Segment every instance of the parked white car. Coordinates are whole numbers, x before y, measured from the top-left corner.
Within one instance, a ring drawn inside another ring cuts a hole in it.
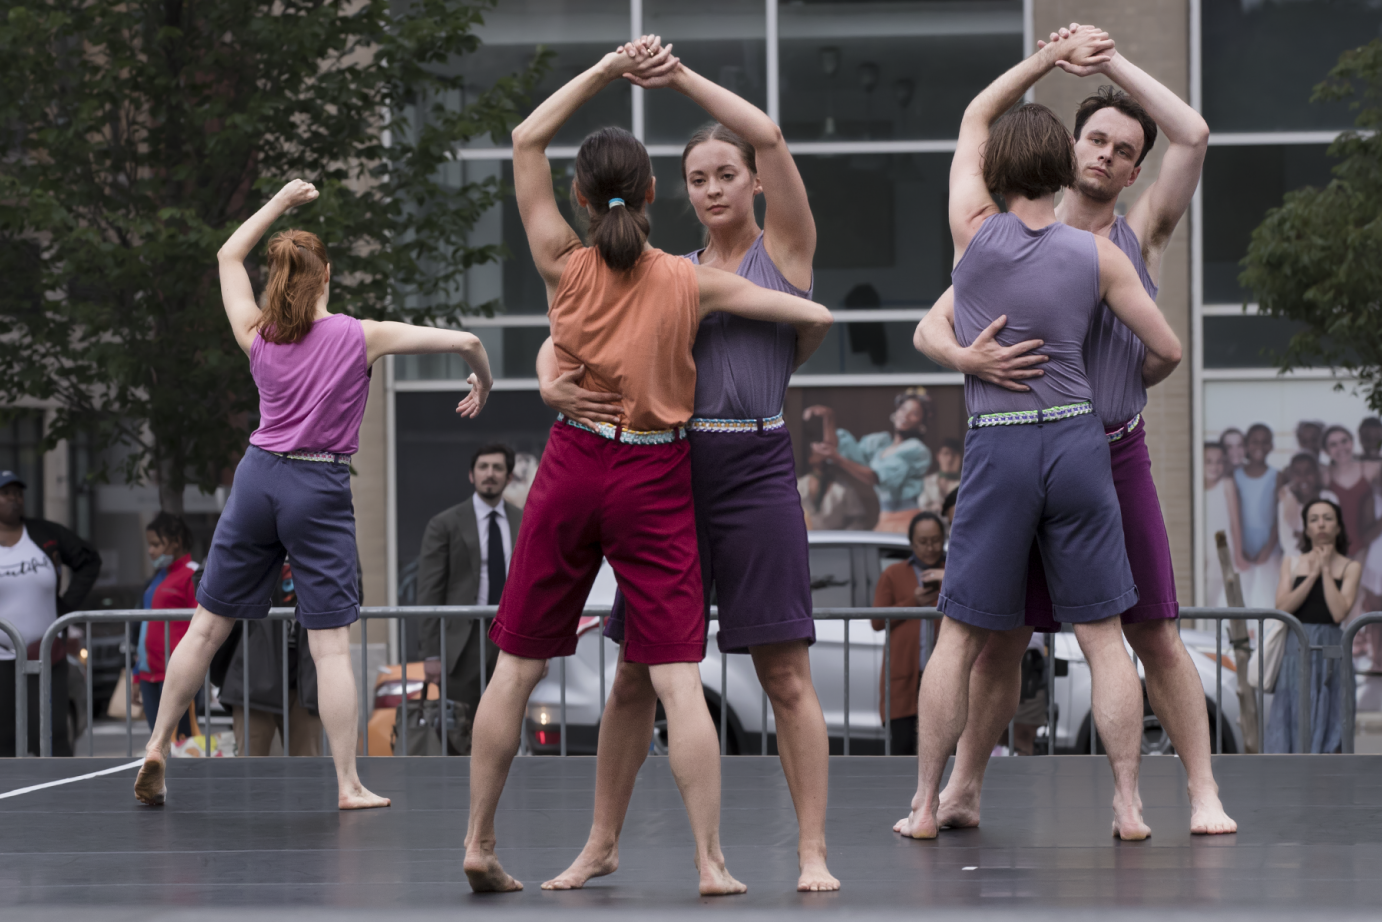
[[[810,650],[812,676],[825,716],[833,755],[847,751],[853,754],[883,754],[885,732],[880,716],[880,675],[884,659],[884,632],[874,631],[867,620],[845,622],[817,621],[817,641]],[[583,618],[576,654],[563,660],[556,658],[529,700],[524,741],[533,754],[554,754],[561,751],[561,679],[565,673],[566,750],[570,755],[595,753],[600,715],[600,646],[604,647],[605,695],[614,681],[618,646],[600,636],[597,618]],[[870,607],[881,570],[911,553],[904,535],[854,531],[816,531],[809,534],[813,602],[817,608]],[[699,666],[707,702],[719,730],[723,671],[726,752],[743,754],[776,753],[775,726],[748,655],[722,656],[715,641],[717,624],[711,621],[706,657]],[[1072,632],[1055,634],[1056,752],[1089,752],[1090,672]],[[1215,670],[1213,633],[1183,631],[1204,688],[1212,735],[1214,723]],[[1224,752],[1242,752],[1234,674],[1224,670]],[[610,605],[617,584],[606,562],[591,591],[588,605]],[[1143,748],[1148,754],[1171,751],[1159,724],[1147,708]],[[845,639],[848,633],[848,722],[845,701]],[[665,751],[665,735],[660,725],[653,747]],[[1045,728],[1038,735],[1038,747],[1046,748]]]

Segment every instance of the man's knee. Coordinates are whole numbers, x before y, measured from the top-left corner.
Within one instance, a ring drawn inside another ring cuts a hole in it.
[[[623,662],[618,667],[605,705],[606,710],[625,708],[647,708],[656,706],[657,696],[647,667]]]
[[[759,681],[775,709],[794,710],[801,704],[811,686],[809,653],[805,640],[786,644],[777,644],[753,648],[751,652]]]
[[[1124,634],[1134,651],[1141,660],[1155,664],[1168,663],[1179,658],[1185,648],[1177,628],[1178,624],[1176,620],[1168,619],[1123,626]]]
[[[974,662],[973,671],[988,677],[1016,676],[1020,673],[1021,662],[1031,636],[1031,631],[1020,628],[1006,632],[992,632]]]

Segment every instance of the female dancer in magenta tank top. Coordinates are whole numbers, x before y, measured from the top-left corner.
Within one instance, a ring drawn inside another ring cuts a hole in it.
[[[706,600],[713,585],[718,603],[720,650],[750,653],[775,713],[778,744],[799,820],[799,890],[834,890],[840,885],[826,868],[825,823],[829,767],[827,730],[811,679],[808,646],[814,640],[806,530],[796,487],[792,443],[781,412],[789,379],[797,364],[797,335],[791,325],[759,322],[720,312],[700,323],[693,351],[696,367],[695,417],[689,427],[693,492]],[[691,262],[730,270],[762,287],[810,298],[816,233],[805,187],[777,126],[758,108],[679,63],[666,78],[637,82],[648,88],[671,87],[699,104],[719,122],[698,130],[683,152],[683,179],[698,217],[710,233],[707,247],[689,255]],[[613,869],[621,827],[639,766],[649,749],[655,698],[645,667],[621,660],[601,726],[599,752],[627,754],[602,760],[595,815],[588,843],[570,868],[544,886],[573,889]],[[571,383],[569,374],[558,379],[549,348],[539,368],[545,401],[564,413],[610,421],[613,396],[591,393]],[[618,594],[605,633],[620,644],[624,641],[624,596]],[[761,191],[766,201],[764,229],[758,228],[753,201]]]
[[[1137,800],[1137,762],[1141,725],[1141,688],[1124,650],[1117,615],[1137,598],[1121,537],[1121,521],[1103,429],[1094,413],[1082,352],[1087,332],[1102,300],[1149,346],[1148,380],[1163,378],[1180,360],[1180,346],[1126,258],[1111,242],[1057,222],[1053,196],[1075,179],[1070,137],[1059,119],[1044,107],[1028,105],[989,124],[1004,108],[995,104],[1015,76],[1047,65],[1036,55],[999,79],[967,107],[951,172],[950,220],[956,248],[955,325],[960,344],[967,344],[1002,314],[1009,319],[1000,336],[1008,342],[1042,339],[1049,361],[1028,392],[1008,391],[968,375],[965,383],[970,425],[940,609],[947,613],[919,695],[919,778],[911,815],[896,828],[910,837],[935,837],[940,776],[966,722],[968,675],[989,633],[1023,627],[1027,574],[1022,566],[1034,538],[1039,541],[1059,620],[1073,622],[1107,708],[1118,720],[1114,830],[1127,839],[1146,837]],[[1112,46],[1105,35],[1090,32],[1060,53],[1089,58]],[[1002,196],[1012,210],[999,215],[994,196]]]
[[[490,635],[502,650],[475,719],[465,871],[474,890],[520,890],[495,857],[494,818],[530,693],[544,672],[546,658],[575,653],[578,620],[603,556],[609,560],[629,601],[623,657],[641,668],[655,694],[639,721],[650,725],[656,698],[666,709],[674,773],[691,821],[701,893],[738,893],[746,889],[727,872],[718,841],[720,782],[718,744],[698,674],[706,636],[686,429],[693,415],[697,376],[691,349],[700,324],[716,310],[793,326],[798,363],[818,347],[830,325],[830,312],[804,299],[756,286],[740,277],[663,253],[648,245],[646,207],[655,193],[651,162],[643,145],[622,129],[606,128],[585,138],[575,160],[574,198],[589,213],[592,247],[586,248],[557,209],[545,148],[566,120],[600,89],[632,70],[652,78],[676,66],[669,49],[652,53],[643,43],[622,46],[548,98],[513,132],[516,197],[536,266],[547,285],[552,352],[558,369],[593,391],[622,394],[613,421],[558,417],[529,494],[506,588]],[[600,749],[601,763],[621,755]]]
[[[165,802],[165,758],[177,722],[198,690],[212,657],[229,634],[235,619],[261,619],[269,613],[271,589],[286,556],[292,560],[298,603],[297,619],[306,627],[318,675],[320,712],[335,764],[340,809],[388,806],[390,801],[366,790],[355,772],[358,702],[350,661],[348,626],[357,620],[360,603],[349,460],[358,447],[372,364],[383,355],[456,352],[472,367],[471,390],[456,411],[471,418],[483,408],[492,383],[485,349],[473,334],[388,322],[364,321],[328,312],[331,266],[323,243],[311,232],[289,231],[274,236],[268,247],[269,278],[264,311],[258,307],[243,262],[263,234],[288,209],[317,199],[313,185],[294,179],[235,232],[218,253],[224,306],[237,342],[247,355],[260,394],[260,422],[236,471],[232,490],[214,534],[189,631],[169,662],[157,721],[134,789],[139,800],[152,805]]]

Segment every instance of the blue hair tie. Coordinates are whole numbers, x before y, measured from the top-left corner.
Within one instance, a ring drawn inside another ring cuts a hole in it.
[[[607,202],[607,208],[612,208],[616,206],[625,206],[626,204],[623,198],[614,197]]]

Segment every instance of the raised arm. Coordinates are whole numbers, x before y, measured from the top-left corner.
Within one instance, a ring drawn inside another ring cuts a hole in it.
[[[954,291],[952,287],[947,289],[918,324],[913,341],[916,349],[938,364],[982,379],[1010,390],[1022,392],[1031,389],[1020,381],[1045,374],[1038,366],[1050,358],[1032,351],[1044,345],[1041,339],[1028,340],[1011,346],[1003,346],[995,337],[1006,324],[1006,315],[999,316],[966,348],[959,344],[954,329]]]
[[[493,384],[486,351],[478,338],[472,333],[388,321],[384,322],[365,320],[362,324],[366,340],[367,362],[371,365],[380,357],[391,354],[424,354],[455,353],[462,357],[473,372],[467,377],[472,390],[458,405],[456,412],[466,417],[475,417],[483,407]]]
[[[257,243],[277,219],[291,208],[315,200],[319,193],[312,184],[296,179],[288,183],[235,231],[217,253],[224,308],[238,344],[248,356],[255,336],[261,312],[257,304],[244,262]]]
[[[546,285],[549,302],[553,296],[570,253],[581,246],[581,239],[560,213],[552,185],[551,167],[545,152],[555,135],[576,110],[610,83],[629,71],[642,67],[646,73],[655,74],[671,60],[670,45],[655,58],[639,45],[629,44],[607,54],[593,66],[570,81],[546,99],[512,131],[515,194],[519,211],[535,264]]]
[[[1025,92],[1063,59],[1085,66],[1106,62],[1114,46],[1107,34],[1092,27],[1073,24],[1069,30],[1063,30],[1057,39],[1043,45],[1036,53],[1008,70],[971,101],[964,113],[952,162],[949,184],[949,216],[957,262],[984,220],[999,210],[983,179],[983,148],[988,138],[991,124],[1021,99]]]
[[[765,201],[764,244],[774,263],[793,284],[802,289],[809,288],[812,280],[812,262],[816,245],[816,227],[804,184],[779,127],[761,110],[746,100],[678,62],[664,77],[646,78],[637,73],[626,75],[631,82],[646,88],[670,87],[695,102],[713,118],[746,140],[754,148],[758,174]],[[644,36],[654,54],[660,50],[660,36]]]
[[[700,319],[719,310],[752,319],[791,324],[798,334],[795,367],[800,367],[822,343],[833,321],[833,317],[828,309],[811,301],[774,290],[760,287],[733,273],[698,265],[695,270],[699,287]]]
[[[1168,377],[1182,359],[1181,344],[1153,300],[1147,293],[1128,257],[1109,239],[1095,235],[1094,239],[1098,247],[1101,294],[1112,311],[1146,345],[1147,353],[1143,368],[1144,382],[1149,388]]]

